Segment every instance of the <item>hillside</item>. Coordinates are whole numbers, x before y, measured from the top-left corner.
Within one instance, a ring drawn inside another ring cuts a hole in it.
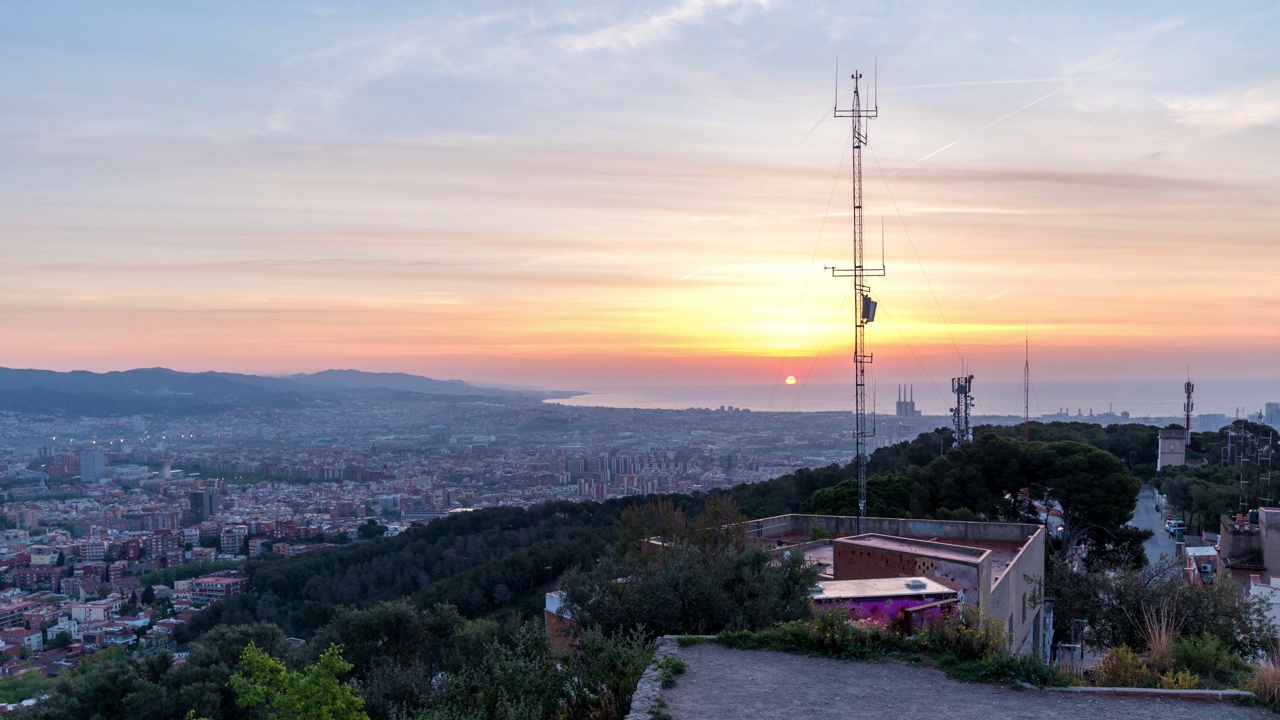
[[[151,368],[99,373],[85,371],[57,372],[44,370],[0,368],[0,411],[105,416],[139,414],[201,414],[243,407],[288,408],[359,398],[395,401],[472,400],[507,401],[548,395],[478,387],[459,380],[445,381],[400,373],[368,373],[355,370],[333,370],[281,377],[214,372],[190,373],[161,368]]]

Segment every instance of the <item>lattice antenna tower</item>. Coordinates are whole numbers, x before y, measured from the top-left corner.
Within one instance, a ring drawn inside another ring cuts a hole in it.
[[[849,106],[842,108],[839,103],[838,92],[839,77],[837,64],[837,95],[833,111],[835,118],[850,120],[851,130],[852,162],[853,268],[823,266],[835,277],[852,278],[856,297],[856,325],[854,341],[855,391],[854,403],[855,425],[853,434],[859,491],[859,532],[862,531],[862,519],[866,514],[866,490],[870,440],[874,435],[874,423],[868,423],[868,403],[866,383],[866,370],[873,360],[866,338],[866,326],[875,320],[877,302],[872,299],[868,278],[884,276],[883,252],[881,267],[871,268],[866,266],[863,226],[863,196],[862,149],[868,144],[867,121],[878,117],[877,85],[873,83],[873,98],[869,107],[863,105],[860,86],[862,73],[852,73],[853,93]]]
[[[952,378],[952,391],[956,396],[956,404],[951,410],[953,418],[953,428],[956,444],[963,444],[971,441],[970,416],[974,401],[971,393],[974,376],[970,375]]]
[[[1184,405],[1185,419],[1185,447],[1190,447],[1192,440],[1192,411],[1194,406],[1193,401],[1194,384],[1188,379],[1184,386],[1186,398]]]

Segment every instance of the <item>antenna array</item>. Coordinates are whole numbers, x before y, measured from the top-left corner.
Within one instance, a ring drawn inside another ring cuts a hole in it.
[[[952,392],[956,394],[956,406],[950,409],[953,417],[953,426],[955,441],[958,445],[971,441],[970,416],[974,401],[971,393],[974,376],[968,375],[952,379]]]
[[[1188,379],[1184,386],[1186,398],[1184,405],[1185,421],[1185,447],[1190,447],[1192,440],[1192,425],[1191,421],[1193,406],[1194,408],[1193,400],[1194,384]]]
[[[1242,513],[1253,507],[1264,507],[1272,505],[1275,501],[1272,485],[1272,466],[1276,451],[1274,430],[1260,424],[1251,428],[1249,422],[1238,418],[1222,430],[1226,434],[1221,450],[1221,464],[1226,467],[1234,467],[1239,481],[1239,506]]]

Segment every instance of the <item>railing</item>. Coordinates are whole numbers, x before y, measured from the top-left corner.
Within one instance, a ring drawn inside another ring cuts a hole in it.
[[[1086,683],[1089,679],[1090,668],[1069,661],[1067,662],[1059,662],[1057,668],[1060,672],[1070,675],[1076,679]]]

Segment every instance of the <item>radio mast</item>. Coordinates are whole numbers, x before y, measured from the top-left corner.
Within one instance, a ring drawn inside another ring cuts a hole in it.
[[[1194,385],[1188,376],[1188,381],[1185,383],[1184,388],[1186,399],[1184,404],[1185,420],[1185,436],[1184,441],[1185,447],[1191,447],[1192,419]]]
[[[853,268],[823,267],[831,272],[833,277],[853,278],[856,300],[856,326],[854,342],[855,382],[855,428],[853,434],[859,491],[859,534],[866,514],[868,445],[875,432],[874,423],[869,428],[866,386],[866,368],[874,361],[866,342],[866,326],[875,319],[876,307],[867,278],[885,276],[883,261],[879,268],[866,268],[863,226],[863,200],[862,149],[868,142],[866,121],[878,117],[878,101],[874,96],[870,107],[864,107],[861,102],[860,87],[861,74],[856,72],[850,77],[853,81],[853,93],[851,104],[846,108],[840,108],[837,95],[834,111],[834,117],[851,120],[852,168],[853,253]]]
[[[1024,353],[1025,351],[1023,382],[1023,396],[1024,406],[1023,429],[1023,436],[1024,442],[1029,442],[1029,409],[1030,387],[1029,358],[1029,330],[1024,341]]]

